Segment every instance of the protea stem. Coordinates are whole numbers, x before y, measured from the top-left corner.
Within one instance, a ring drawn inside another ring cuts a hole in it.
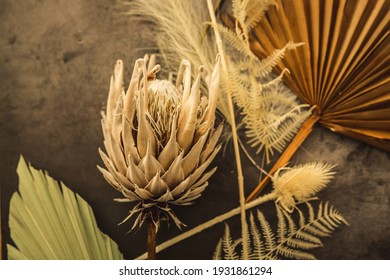
[[[156,258],[156,228],[152,220],[150,220],[148,226],[147,248],[148,256],[148,260],[155,260]]]
[[[315,109],[310,117],[305,121],[293,140],[291,142],[277,161],[268,173],[247,198],[246,203],[256,198],[262,191],[270,180],[272,175],[280,168],[287,164],[288,162],[311,132],[314,125],[319,119],[319,112]]]
[[[154,212],[152,211],[150,216],[148,220],[148,224],[147,243],[147,250],[148,260],[155,260],[156,258],[156,235],[157,235],[155,222],[154,221]]]
[[[233,142],[237,169],[237,176],[239,192],[239,198],[241,210],[240,212],[241,216],[242,242],[243,251],[243,255],[244,259],[249,259],[249,254],[247,238],[248,234],[248,229],[246,221],[245,206],[244,179],[242,169],[239,147],[237,131],[237,127],[235,121],[235,117],[233,104],[232,97],[231,88],[228,84],[227,89],[227,95],[230,119],[230,126],[231,124]],[[209,12],[214,30],[218,51],[221,57],[221,62],[225,77],[227,77],[228,71],[225,53],[220,34],[218,30],[218,26],[216,20],[213,5],[211,0],[207,0]]]

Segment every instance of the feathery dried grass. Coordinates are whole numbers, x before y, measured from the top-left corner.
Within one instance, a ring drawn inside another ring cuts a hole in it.
[[[303,202],[313,197],[317,193],[327,186],[335,174],[334,169],[335,165],[327,164],[316,162],[295,166],[291,168],[282,168],[277,171],[272,178],[274,190],[278,197],[276,201],[281,204],[283,208],[291,212],[295,206],[297,202]]]

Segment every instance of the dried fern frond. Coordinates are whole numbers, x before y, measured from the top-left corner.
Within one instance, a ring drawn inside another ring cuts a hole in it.
[[[251,212],[249,225],[251,237],[251,246],[250,259],[255,260],[297,259],[315,259],[315,256],[307,251],[316,248],[324,246],[320,237],[329,237],[332,232],[341,224],[348,224],[341,214],[326,202],[319,204],[316,214],[311,203],[306,203],[307,209],[307,217],[300,209],[296,209],[299,215],[295,222],[292,215],[276,204],[278,221],[276,234],[260,210],[256,211],[256,219]],[[226,226],[225,233],[218,243],[214,255],[214,259],[242,259],[242,255],[238,255],[241,244],[241,240],[233,240],[228,226]]]
[[[304,110],[311,106],[300,106],[289,90],[280,83],[283,74],[275,78],[269,78],[274,66],[278,64],[288,50],[292,50],[302,45],[289,42],[283,48],[275,50],[273,54],[262,60],[258,59],[251,51],[249,38],[253,21],[249,15],[253,13],[253,6],[246,1],[233,1],[233,14],[235,22],[225,22],[230,25],[230,29],[220,24],[218,28],[224,38],[228,50],[229,70],[224,84],[225,90],[231,89],[234,100],[244,116],[242,120],[246,128],[246,134],[251,145],[257,148],[257,153],[264,150],[268,163],[270,156],[274,154],[274,150],[281,152],[298,130],[303,122],[310,114],[310,110]],[[273,1],[254,1],[259,2],[255,9],[257,14],[262,15],[264,11]]]
[[[246,14],[246,25],[252,29],[263,17],[265,13],[265,12],[269,7],[273,5],[277,5],[275,0],[253,0],[249,1],[244,1]]]
[[[278,197],[276,201],[281,204],[283,208],[291,212],[297,203],[302,202],[314,196],[318,192],[322,190],[331,180],[336,173],[331,170],[336,166],[317,162],[307,163],[309,164],[299,165],[291,168],[287,167],[279,169],[274,175],[272,179],[274,188],[274,191]]]

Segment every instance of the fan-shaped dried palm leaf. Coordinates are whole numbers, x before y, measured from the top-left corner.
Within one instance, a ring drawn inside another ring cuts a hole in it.
[[[358,1],[334,0],[321,1],[317,0],[276,0],[278,7],[271,7],[264,17],[254,29],[254,37],[251,42],[252,51],[258,56],[262,58],[270,54],[275,49],[283,47],[288,42],[304,42],[305,46],[298,48],[287,53],[284,59],[279,62],[277,67],[280,72],[287,67],[292,74],[284,76],[284,80],[303,102],[317,106],[317,112],[310,117],[270,173],[274,172],[288,161],[310,132],[317,121],[324,126],[336,132],[361,140],[390,152],[390,51],[389,44],[390,0],[371,1],[365,0]],[[255,197],[269,179],[269,175],[258,187],[249,199]]]
[[[27,164],[21,156],[17,169],[19,180],[19,192],[13,195],[10,202],[10,209],[9,224],[11,232],[11,237],[17,247],[7,244],[8,254],[8,259],[69,259],[124,259],[116,243],[98,229],[92,209],[86,201],[66,187],[63,183],[59,184],[45,172],[37,170]]]

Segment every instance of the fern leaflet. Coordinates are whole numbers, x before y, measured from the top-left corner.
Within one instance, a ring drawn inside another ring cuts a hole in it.
[[[261,233],[251,212],[250,219],[249,231],[250,233],[251,249],[250,259],[266,260],[271,259],[315,259],[315,256],[307,251],[308,250],[324,246],[320,238],[328,236],[341,224],[348,224],[345,220],[328,202],[319,204],[318,209],[316,214],[311,203],[306,202],[308,217],[306,217],[302,210],[297,208],[298,217],[296,222],[292,215],[277,204],[275,204],[278,218],[276,238],[269,223],[261,212],[257,209],[257,221],[261,228]],[[214,258],[223,259],[242,259],[242,254],[238,255],[239,248],[241,245],[241,240],[233,241],[230,232],[229,227],[226,225],[224,237],[220,241],[217,246],[214,254]]]

